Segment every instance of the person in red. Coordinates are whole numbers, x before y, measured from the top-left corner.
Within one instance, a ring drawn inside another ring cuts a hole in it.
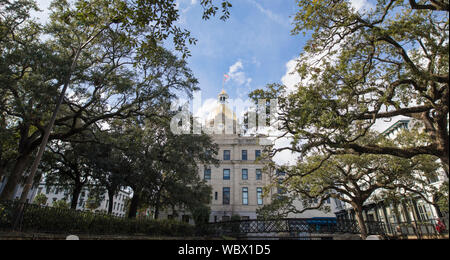
[[[446,228],[444,224],[441,220],[441,219],[438,218],[437,221],[436,227],[435,227],[437,232],[440,234],[444,232]]]

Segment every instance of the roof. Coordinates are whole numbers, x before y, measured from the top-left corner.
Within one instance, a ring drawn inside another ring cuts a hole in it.
[[[407,126],[410,120],[409,119],[405,119],[403,120],[399,120],[382,132],[382,135],[387,135],[396,130],[400,127],[405,125]]]

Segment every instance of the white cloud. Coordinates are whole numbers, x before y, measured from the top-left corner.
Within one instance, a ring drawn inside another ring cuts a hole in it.
[[[213,116],[212,114],[218,105],[218,103],[217,99],[215,99],[209,98],[211,99],[207,99],[201,103],[201,105],[196,112],[195,110],[194,113],[194,117],[200,118],[202,123],[209,119]]]
[[[292,166],[296,164],[299,156],[301,154],[297,154],[289,150],[283,150],[283,151],[276,153],[273,158],[273,161],[278,165]],[[292,139],[287,137],[282,137],[284,138],[279,138],[275,140],[273,145],[274,149],[278,149],[286,147],[290,147]]]
[[[41,23],[45,23],[48,21],[50,13],[49,7],[52,0],[37,0],[36,3],[38,7],[41,11],[35,12],[37,11],[32,11],[31,14],[31,16],[38,19]]]
[[[350,0],[350,3],[355,10],[359,12],[361,11],[363,12],[369,9],[375,8],[374,7],[374,5],[367,0]]]
[[[244,71],[243,72],[244,68],[242,61],[240,60],[239,60],[229,67],[229,72],[228,70],[227,75],[229,75],[231,79],[232,80],[240,86],[244,85],[247,87],[249,87],[251,82],[252,82],[252,78],[248,77]]]
[[[261,66],[261,62],[255,57],[252,57],[252,61],[251,59],[252,65],[253,63],[256,67],[260,67]]]
[[[277,14],[276,14],[270,10],[265,8],[260,4],[254,0],[247,0],[251,3],[261,12],[267,17],[271,20],[281,25],[290,27],[291,23],[289,19],[290,18],[284,18],[284,17]]]
[[[288,94],[294,91],[295,91],[297,84],[302,80],[297,72],[296,67],[298,63],[298,59],[296,58],[292,59],[286,63],[286,72],[281,79],[282,84],[286,86]]]
[[[229,74],[231,74],[235,73],[241,69],[243,69],[243,65],[241,61],[237,61],[237,62],[230,66],[229,69]]]
[[[194,117],[199,118],[203,124],[207,120],[214,119],[214,113],[219,104],[217,99],[210,98],[200,102],[200,106],[193,111]],[[235,99],[229,99],[227,104],[228,108],[235,112],[238,122],[242,122],[245,112],[249,110],[253,106],[253,102],[249,99],[244,100],[239,98]]]

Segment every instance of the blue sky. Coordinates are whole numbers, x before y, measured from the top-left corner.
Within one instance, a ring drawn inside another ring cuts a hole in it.
[[[187,29],[198,39],[198,43],[190,48],[192,56],[188,58],[189,65],[199,81],[203,99],[216,98],[222,87],[223,75],[227,73],[232,78],[225,83],[225,89],[232,98],[246,99],[250,91],[264,86],[269,83],[280,82],[282,77],[286,72],[286,63],[300,54],[306,39],[301,35],[291,36],[292,24],[291,26],[292,17],[296,11],[296,5],[295,0],[244,0],[232,1],[231,16],[227,21],[221,21],[217,17],[206,21],[201,19],[202,9],[197,0],[178,0],[181,15],[180,24]]]
[[[206,21],[202,19],[203,10],[198,0],[177,0],[180,13],[179,25],[191,32],[192,36],[198,39],[197,44],[189,46],[192,55],[187,59],[189,66],[198,80],[201,91],[201,106],[198,111],[193,111],[195,116],[207,118],[209,113],[217,106],[217,95],[221,90],[225,73],[231,76],[224,86],[233,102],[231,105],[238,117],[251,105],[247,95],[253,90],[261,88],[270,83],[282,83],[292,90],[296,83],[300,82],[299,76],[291,73],[295,69],[296,60],[300,55],[309,36],[290,34],[293,27],[292,18],[297,11],[296,0],[232,0],[231,17],[226,21],[221,21],[217,16]],[[43,12],[35,13],[35,16],[45,22],[48,16],[48,7],[51,0],[36,0]],[[362,10],[373,7],[369,0],[349,0],[356,10]],[[281,153],[277,155],[279,164],[294,163],[296,156],[292,154]],[[289,145],[289,138],[278,139],[279,144],[275,143],[276,147]],[[388,123],[380,122],[377,130],[386,128]],[[222,2],[216,0],[216,4]]]
[[[292,85],[298,79],[287,74],[295,66],[294,61],[300,54],[309,36],[291,34],[293,17],[298,9],[295,0],[229,0],[232,4],[231,15],[227,21],[222,21],[217,16],[205,21],[202,17],[203,9],[200,4],[200,0],[176,0],[180,14],[179,25],[183,28],[189,30],[198,41],[196,45],[189,46],[192,56],[188,58],[189,66],[193,71],[198,80],[202,93],[202,100],[215,99],[222,88],[223,74],[231,74],[231,79],[225,83],[225,89],[232,99],[247,99],[248,93],[255,89],[261,88],[270,83],[282,83]],[[36,0],[42,12],[34,14],[44,22],[48,19],[48,6],[52,0]],[[361,9],[370,5],[369,0],[349,0],[356,9]],[[220,4],[222,0],[214,0],[214,4]]]
[[[188,30],[198,40],[197,44],[188,46],[192,55],[187,59],[189,66],[198,80],[201,91],[202,101],[209,102],[202,110],[209,110],[213,104],[211,100],[216,100],[217,94],[221,91],[224,74],[228,74],[232,77],[224,85],[231,99],[247,100],[249,92],[255,89],[262,88],[269,83],[281,83],[281,79],[287,72],[287,63],[299,56],[307,39],[302,35],[292,35],[292,18],[297,11],[296,0],[232,0],[231,17],[224,22],[217,17],[206,20],[202,19],[203,9],[200,4],[200,0],[177,0],[178,8],[180,12],[179,26]],[[44,23],[48,17],[48,6],[52,0],[36,0],[42,12],[34,14]],[[222,1],[213,1],[218,5]]]

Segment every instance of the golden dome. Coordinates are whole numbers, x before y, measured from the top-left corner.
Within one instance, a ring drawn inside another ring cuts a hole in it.
[[[227,94],[223,88],[222,90],[219,94],[219,96],[222,95],[227,95]]]
[[[228,95],[223,88],[219,95],[219,99],[217,104],[215,108],[211,112],[208,117],[207,122],[208,127],[217,127],[221,128],[230,123],[233,131],[229,133],[235,134],[237,127],[237,117],[235,112],[227,106],[226,101]],[[223,128],[222,131],[226,131]]]

